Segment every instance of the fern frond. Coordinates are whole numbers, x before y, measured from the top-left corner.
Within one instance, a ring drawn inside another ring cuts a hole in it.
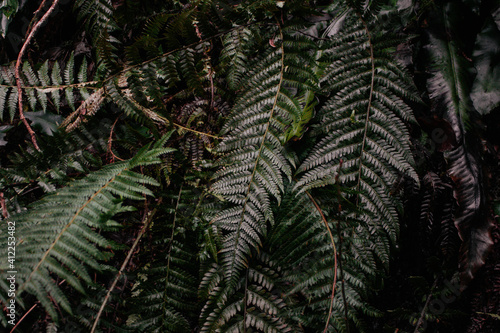
[[[286,302],[282,297],[276,284],[280,275],[267,253],[261,253],[253,261],[250,266],[234,285],[234,289],[226,285],[223,278],[224,274],[220,266],[214,264],[207,272],[203,278],[200,289],[209,298],[201,312],[200,321],[202,325],[200,332],[241,332],[247,329],[258,332],[298,332],[299,328],[287,316]]]
[[[196,309],[198,279],[196,275],[198,266],[193,264],[196,260],[196,253],[197,249],[192,241],[197,237],[193,234],[187,234],[182,231],[190,227],[188,225],[198,212],[194,209],[182,210],[186,202],[196,200],[192,189],[185,189],[181,186],[179,193],[172,202],[172,206],[166,209],[166,203],[162,205],[163,210],[173,212],[166,217],[156,217],[151,231],[154,238],[151,253],[154,257],[153,261],[146,264],[137,274],[138,279],[132,291],[133,295],[129,306],[133,313],[129,315],[127,326],[135,332],[172,332],[191,331],[196,317]],[[198,205],[203,197],[197,197]]]
[[[226,79],[230,88],[236,90],[240,87],[247,69],[245,65],[249,60],[249,54],[251,50],[251,46],[253,41],[252,29],[244,27],[243,28],[235,30],[225,35],[223,41],[224,48],[221,53],[221,69],[227,73]]]
[[[317,331],[324,331],[325,323],[329,322],[328,331],[346,331],[345,308],[347,306],[348,320],[354,321],[359,331],[363,331],[362,315],[373,316],[381,314],[368,304],[369,292],[377,275],[376,254],[373,247],[380,239],[374,239],[372,235],[361,234],[365,229],[358,228],[351,232],[349,226],[356,222],[346,218],[328,222],[331,230],[347,230],[338,235],[335,231],[333,236],[338,248],[340,236],[346,245],[343,249],[336,248],[342,252],[342,273],[336,262],[329,233],[317,209],[307,194],[288,191],[283,199],[283,203],[276,212],[277,219],[275,226],[269,234],[267,246],[272,254],[271,260],[279,265],[284,291],[289,298],[297,300],[305,297],[308,303],[298,302],[290,308],[292,318],[300,323],[302,327]],[[338,203],[321,200],[319,204],[326,207],[336,207]],[[332,283],[337,280],[332,300]],[[324,213],[330,216],[332,208],[327,208]],[[335,273],[344,279],[335,279]],[[328,321],[329,313],[333,317]],[[339,228],[334,227],[340,222]],[[344,301],[343,292],[346,297]]]
[[[390,51],[383,46],[380,50],[377,37],[372,35],[370,28],[364,20],[350,13],[349,24],[333,39],[331,47],[326,51],[333,63],[325,72],[325,89],[330,91],[330,98],[319,114],[321,125],[319,129],[324,136],[297,170],[302,174],[295,187],[301,191],[333,184],[338,180],[339,184],[356,192],[355,202],[371,212],[365,217],[378,219],[395,242],[398,221],[396,209],[397,201],[389,192],[398,174],[407,174],[418,183],[418,177],[413,168],[413,159],[409,145],[409,135],[403,120],[413,120],[411,110],[403,100],[414,95],[404,76],[404,71],[390,56]],[[375,225],[380,223],[373,221]]]
[[[301,92],[311,90],[306,84],[314,81],[314,77],[308,72],[301,74],[288,72],[289,66],[293,66],[296,53],[288,59],[288,52],[292,53],[280,33],[281,45],[266,52],[265,56],[257,59],[253,70],[249,72],[245,82],[246,92],[238,99],[224,128],[225,138],[217,150],[225,155],[219,162],[226,166],[216,173],[212,191],[225,197],[233,206],[221,212],[213,222],[225,231],[221,255],[228,277],[234,276],[238,271],[242,271],[247,265],[247,257],[251,250],[259,247],[261,237],[266,231],[266,223],[273,221],[271,206],[272,196],[279,202],[284,188],[283,177],[291,178],[291,168],[284,145],[283,136],[287,128],[295,121],[299,122],[302,112],[301,106],[288,83],[300,77],[304,83],[300,85]],[[303,53],[302,57],[306,58],[308,53]]]
[[[109,0],[79,0],[75,2],[74,9],[78,14],[77,18],[81,21],[85,21],[85,23],[91,34],[94,38],[98,36],[104,31],[108,31],[111,26],[113,13],[114,11],[112,2]]]
[[[133,158],[127,161],[108,165],[82,179],[78,180],[32,204],[27,211],[16,214],[10,218],[16,223],[18,232],[22,237],[17,245],[17,275],[19,287],[16,292],[17,298],[21,298],[24,292],[34,295],[42,304],[53,319],[57,321],[58,315],[54,306],[58,306],[68,312],[72,312],[69,302],[54,278],[56,276],[65,280],[73,288],[84,293],[86,284],[91,284],[92,280],[88,272],[89,268],[100,271],[105,267],[100,262],[110,257],[111,253],[103,250],[117,246],[99,234],[97,230],[105,230],[117,224],[110,219],[118,213],[130,211],[131,207],[122,205],[125,199],[142,200],[144,195],[153,195],[145,185],[159,185],[151,177],[131,171],[132,168],[142,165],[161,163],[158,155],[173,151],[157,145],[150,149],[146,146]],[[1,266],[2,270],[6,270],[7,264],[2,261]],[[165,138],[158,143],[164,144]]]
[[[28,97],[29,107],[28,111],[38,111],[40,107],[45,113],[49,100],[58,112],[62,102],[61,92],[64,92],[64,102],[74,110],[76,101],[83,97],[87,96],[86,90],[95,88],[97,81],[88,81],[86,76],[81,73],[87,70],[86,61],[83,61],[79,69],[79,74],[75,74],[75,67],[74,54],[72,53],[69,60],[66,64],[63,71],[56,61],[51,69],[47,60],[38,71],[35,71],[27,61],[23,65],[21,74],[24,85],[21,90]],[[8,105],[4,110],[9,110],[11,120],[17,112],[17,105],[13,102],[17,97],[18,92],[16,84],[8,75],[14,70],[14,64],[3,67],[1,72],[6,74],[0,76],[0,106]],[[0,114],[0,120],[3,119],[3,110]]]

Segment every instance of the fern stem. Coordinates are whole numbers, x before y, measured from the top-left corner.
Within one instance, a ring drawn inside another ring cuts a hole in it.
[[[243,303],[244,301],[243,307],[244,305],[243,322],[243,333],[246,333],[246,321],[248,308],[247,304],[248,300],[248,280],[249,268],[247,267],[245,275],[245,289],[244,298]]]
[[[99,81],[89,81],[85,82],[82,82],[70,84],[52,85],[45,85],[47,86],[39,85],[28,86],[22,85],[21,88],[27,90],[31,89],[43,92],[48,92],[58,90],[64,90],[74,88],[86,88],[92,90],[96,90],[101,89],[97,85],[101,82]],[[14,87],[13,85],[5,84],[0,84],[0,88],[9,89]],[[95,84],[96,86],[90,86]]]
[[[52,4],[47,11],[42,17],[29,32],[27,37],[18,55],[15,67],[15,76],[18,93],[18,98],[19,116],[21,120],[24,124],[27,130],[30,135],[33,145],[36,150],[40,151],[36,138],[35,133],[24,116],[22,96],[22,82],[20,75],[19,70],[21,63],[22,58],[27,48],[37,31],[52,13],[59,1],[60,0],[54,0]],[[46,1],[44,0],[41,4],[37,11],[35,12],[35,16],[42,8],[45,4]]]
[[[136,238],[125,259],[111,286],[108,290],[106,295],[103,301],[96,317],[90,333],[94,333],[97,328],[98,322],[110,297],[112,292],[116,286],[119,280],[132,257],[139,242],[144,234],[148,228],[153,218],[157,211],[157,207],[151,211],[146,211],[144,217],[143,222],[143,226]],[[158,207],[161,203],[163,198],[159,198],[157,205]]]
[[[339,239],[339,267],[341,275],[341,290],[343,302],[345,320],[346,322],[346,326],[347,332],[350,332],[349,326],[348,311],[348,306],[346,297],[345,292],[345,278],[342,263],[342,238],[340,225],[340,221],[338,221],[337,226],[337,231]]]
[[[114,128],[116,124],[120,117],[121,116],[117,117],[111,128],[110,133],[110,135],[108,141],[108,151],[109,151],[111,155],[112,161],[113,163],[115,158],[121,161],[123,161],[124,160],[117,156],[116,156],[112,150],[112,140]]]
[[[364,130],[361,148],[360,155],[358,174],[358,178],[356,188],[356,207],[359,203],[359,194],[361,182],[361,178],[363,162],[363,153],[365,148],[368,130],[368,126],[373,96],[375,80],[375,63],[373,46],[372,39],[368,26],[362,16],[358,12],[358,15],[365,29],[370,47],[371,73],[371,79],[367,110],[366,113]]]
[[[327,319],[323,333],[327,332],[331,316],[332,316],[335,291],[337,279],[337,251],[334,238],[330,227],[322,210],[310,193],[306,190],[305,192],[308,196],[320,215],[329,235],[334,253],[334,279],[332,285],[332,291],[330,304],[329,311]]]

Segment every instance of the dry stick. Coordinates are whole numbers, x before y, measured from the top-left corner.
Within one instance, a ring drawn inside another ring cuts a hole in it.
[[[25,126],[27,130],[30,135],[33,145],[36,150],[40,151],[36,138],[35,133],[29,124],[27,120],[24,115],[23,109],[22,92],[22,84],[20,75],[19,70],[21,63],[22,58],[27,48],[34,36],[36,32],[52,13],[59,1],[60,0],[54,0],[54,1],[48,10],[29,32],[27,37],[18,55],[15,67],[15,76],[18,93],[18,100],[19,116]],[[36,14],[40,11],[45,4],[46,1],[43,1],[39,8],[35,13]]]
[[[112,141],[113,131],[116,124],[120,117],[121,116],[117,117],[111,128],[110,133],[109,139],[108,142],[108,149],[111,155],[113,160],[113,163],[115,158],[121,161],[124,161],[124,159],[122,159],[115,155],[112,150]]]
[[[94,333],[96,331],[99,320],[110,297],[112,292],[116,286],[120,278],[132,257],[135,250],[138,245],[140,240],[148,228],[151,221],[153,217],[156,213],[157,209],[155,208],[154,210],[150,211],[145,214],[143,226],[138,235],[127,255],[127,256],[107,293],[96,317],[92,328],[90,333]],[[160,205],[162,201],[162,197],[158,201],[158,205]]]
[[[425,304],[421,312],[420,318],[419,319],[417,323],[415,328],[414,333],[418,333],[419,331],[420,326],[423,324],[426,310],[430,302],[432,295],[432,293],[436,286],[437,286],[438,278],[435,279],[435,280],[428,296]]]
[[[9,217],[5,200],[4,193],[2,192],[0,192],[0,206],[2,210],[2,215],[5,219]]]
[[[39,303],[36,303],[23,315],[16,324],[11,330],[10,333],[13,333],[15,330],[25,318],[29,313],[37,307]]]
[[[319,212],[329,234],[334,252],[334,280],[332,286],[332,292],[330,306],[327,321],[325,326],[324,333],[326,333],[328,329],[329,322],[332,314],[335,290],[337,279],[337,252],[333,235],[326,219],[321,209],[310,193],[307,191],[305,191],[317,210]]]

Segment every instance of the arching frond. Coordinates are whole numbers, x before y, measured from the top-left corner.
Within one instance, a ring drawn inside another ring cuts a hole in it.
[[[360,17],[351,12],[348,23],[332,40],[331,46],[325,51],[332,63],[325,72],[324,81],[324,89],[330,93],[330,98],[319,114],[321,125],[319,129],[323,136],[298,169],[300,173],[296,188],[301,191],[337,183],[343,188],[354,190],[356,194],[348,198],[370,213],[362,219],[372,220],[371,224],[380,226],[385,229],[394,243],[396,238],[398,221],[396,209],[397,199],[391,195],[390,190],[400,174],[409,175],[418,183],[418,177],[413,169],[413,159],[409,145],[409,135],[404,122],[413,120],[412,112],[404,100],[410,98],[417,100],[405,77],[405,71],[391,58],[390,49],[386,48],[387,40],[380,44],[378,37],[371,32],[371,27]]]
[[[58,318],[56,307],[72,312],[68,298],[62,291],[55,276],[65,280],[67,284],[81,293],[85,293],[85,285],[93,283],[88,269],[99,271],[107,267],[101,263],[113,255],[108,249],[115,248],[116,244],[102,236],[98,231],[115,228],[120,225],[112,220],[113,216],[119,213],[130,211],[132,207],[124,205],[124,200],[142,200],[144,195],[154,194],[145,185],[155,186],[159,183],[151,177],[130,170],[136,167],[160,163],[159,155],[173,151],[169,148],[161,148],[168,136],[166,136],[151,149],[146,147],[130,160],[108,165],[80,180],[75,181],[29,206],[27,210],[11,216],[10,221],[15,223],[19,237],[16,258],[17,281],[18,285],[16,293],[18,299],[23,299],[23,293],[33,294],[54,320]],[[1,266],[2,271],[8,271],[8,263],[2,259]],[[4,246],[3,254],[6,259],[7,246]]]

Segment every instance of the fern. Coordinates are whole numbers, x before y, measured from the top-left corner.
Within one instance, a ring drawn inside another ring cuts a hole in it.
[[[388,22],[387,17],[413,21],[413,6],[405,7],[405,15],[386,14],[387,1],[346,0],[327,5],[316,1],[143,1],[77,0],[74,7],[82,40],[88,39],[92,56],[44,62],[33,56],[21,67],[26,114],[36,131],[38,114],[45,113],[64,119],[58,130],[37,132],[40,152],[24,141],[26,134],[23,126],[15,126],[18,100],[12,64],[0,68],[0,99],[2,130],[0,152],[0,215],[17,224],[17,293],[20,315],[37,301],[41,306],[21,321],[33,330],[138,332],[360,332],[402,321],[383,318],[378,322],[381,291],[398,238],[402,203],[400,188],[418,188],[408,127],[418,132],[410,106],[424,112],[410,75],[394,58],[409,40],[390,32],[402,27]],[[472,130],[469,66],[453,39],[432,31],[427,42],[429,60],[440,65],[418,83],[427,83],[431,109],[443,111],[456,138],[439,146],[434,158],[453,145],[446,155],[459,205],[452,206],[452,181],[435,168],[423,178],[421,207],[413,209],[418,223],[428,229],[426,249],[438,247],[444,256],[453,256],[455,231],[451,215],[454,210],[463,239],[464,271],[470,278],[480,266],[491,240],[487,223],[479,224],[480,176],[467,133]],[[0,303],[8,304],[6,279],[0,281]],[[428,4],[422,4],[416,16],[419,21]],[[1,272],[9,266],[1,260]],[[0,253],[6,259],[6,245]]]
[[[24,291],[35,296],[55,321],[58,317],[55,307],[60,307],[70,313],[72,312],[69,301],[52,275],[55,274],[73,288],[84,293],[86,284],[91,284],[92,280],[89,274],[89,268],[100,272],[107,267],[99,263],[110,258],[112,253],[98,249],[117,248],[115,244],[99,234],[96,230],[106,230],[120,225],[111,219],[116,214],[132,210],[130,206],[122,205],[125,199],[142,200],[144,195],[152,195],[151,191],[143,185],[159,185],[156,181],[150,177],[131,171],[135,167],[160,163],[159,155],[173,151],[162,147],[167,138],[166,136],[151,149],[145,147],[133,158],[127,161],[108,165],[84,178],[76,181],[39,201],[30,206],[27,211],[12,216],[10,220],[16,223],[18,233],[23,236],[19,240],[22,244],[16,254],[17,281],[19,285],[15,294],[20,300]],[[7,262],[1,262],[1,270],[7,270]]]
[[[362,234],[361,227],[351,234],[345,232],[354,221],[328,220],[329,229],[325,227],[320,214],[332,214],[327,210],[319,212],[308,195],[290,191],[287,195],[283,204],[275,215],[281,217],[270,234],[269,241],[271,260],[279,263],[281,270],[281,280],[286,281],[285,293],[294,300],[307,299],[307,303],[298,301],[292,308],[293,314],[300,325],[316,331],[346,331],[347,323],[344,314],[349,314],[347,319],[355,322],[358,331],[366,331],[363,316],[380,316],[379,312],[368,303],[370,289],[374,287],[379,274],[377,270],[375,244],[383,239],[374,239],[373,235]],[[334,207],[339,204],[326,198],[318,202],[321,206]],[[343,253],[342,257],[335,259],[336,254],[332,245],[336,246],[338,254]],[[340,237],[346,246],[340,249]],[[333,231],[334,245],[332,242],[329,230]],[[332,284],[336,280],[335,289],[332,291]],[[339,267],[340,259],[342,263],[342,272]],[[340,235],[335,230],[341,230]]]
[[[78,14],[78,19],[82,21],[84,20],[88,30],[90,31],[92,36],[97,39],[104,31],[108,31],[112,26],[112,16],[114,12],[112,2],[109,0],[79,0],[75,2],[75,10]]]
[[[0,183],[3,186],[19,184],[24,184],[19,191],[13,197],[21,196],[24,190],[33,189],[39,186],[46,192],[54,191],[56,185],[60,185],[71,180],[70,174],[87,174],[92,169],[99,169],[104,163],[98,154],[106,151],[107,147],[106,141],[111,124],[103,121],[98,124],[93,123],[95,129],[91,132],[84,128],[69,134],[57,130],[52,136],[38,142],[46,153],[32,149],[23,149],[9,157],[9,164],[0,169],[0,175],[2,179]]]
[[[408,174],[418,183],[418,177],[412,167],[413,161],[410,150],[408,132],[404,124],[404,120],[412,120],[412,113],[402,98],[415,96],[406,82],[404,70],[391,59],[390,51],[370,32],[370,28],[363,18],[351,13],[349,23],[333,40],[332,46],[326,51],[331,58],[332,64],[326,71],[323,82],[330,93],[330,98],[319,114],[321,126],[320,133],[326,133],[297,170],[301,175],[295,187],[301,191],[333,184],[338,182],[343,188],[353,190],[356,194],[349,198],[369,212],[362,219],[371,220],[370,224],[382,226],[395,243],[397,232],[397,200],[389,193],[399,174]]]
[[[196,206],[201,204],[203,196],[196,198],[194,189],[181,187],[177,196],[171,199],[172,205],[163,204],[163,211],[168,214],[155,218],[154,224],[151,230],[154,238],[150,255],[155,259],[149,261],[137,274],[137,280],[132,291],[133,295],[128,305],[130,309],[139,308],[130,315],[127,321],[127,327],[135,332],[171,332],[190,331],[196,318],[197,284],[197,265],[193,265],[196,259],[195,235],[192,231],[192,219],[196,218],[198,213],[197,209],[187,209],[193,200],[198,200]],[[191,231],[186,233],[186,229]]]
[[[247,266],[247,257],[251,250],[259,247],[260,237],[266,233],[266,222],[272,223],[271,201],[273,196],[279,204],[284,187],[283,176],[291,178],[291,166],[283,145],[282,132],[296,120],[300,119],[301,108],[290,88],[298,86],[302,89],[311,90],[314,77],[310,71],[297,69],[297,65],[302,59],[306,63],[310,61],[307,52],[291,40],[285,40],[282,33],[278,31],[281,44],[275,48],[270,48],[263,57],[259,57],[255,62],[255,68],[249,74],[244,84],[248,90],[238,100],[223,130],[225,137],[218,150],[225,155],[219,163],[225,166],[215,175],[216,181],[211,188],[214,192],[225,197],[233,206],[221,212],[213,221],[226,232],[223,241],[222,259],[227,277],[233,277]],[[293,57],[287,58],[292,54],[291,45],[295,45]],[[297,53],[302,55],[297,59]]]
[[[36,111],[40,108],[46,113],[50,102],[58,112],[62,103],[61,94],[64,91],[64,101],[71,109],[75,110],[75,103],[82,97],[88,96],[87,89],[92,89],[96,83],[95,81],[87,81],[86,70],[87,72],[87,63],[84,59],[77,74],[75,68],[74,54],[71,55],[63,71],[57,62],[50,68],[47,60],[36,72],[27,61],[24,63],[21,71],[22,81],[26,83],[23,87],[23,94],[27,94],[28,100],[29,110]],[[18,92],[14,79],[14,64],[2,67],[0,78],[0,108],[9,111],[10,119],[13,119],[17,111],[17,105],[15,101],[17,100]],[[0,121],[4,116],[3,110],[0,114]]]

